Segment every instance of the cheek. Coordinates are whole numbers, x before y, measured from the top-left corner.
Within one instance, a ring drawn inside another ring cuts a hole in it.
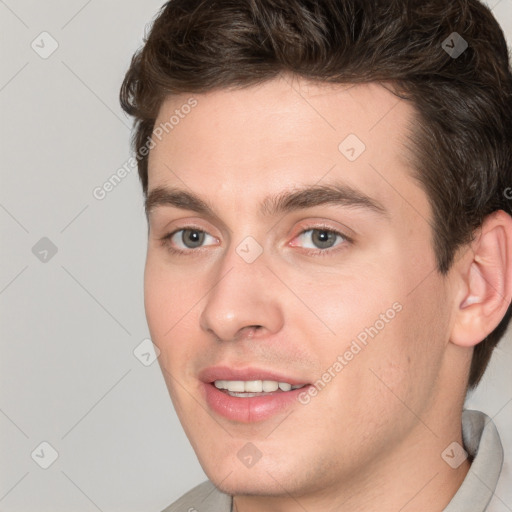
[[[148,250],[144,274],[144,301],[147,320],[150,329],[157,339],[160,339],[176,326],[179,319],[186,316],[186,311],[191,309],[193,305],[193,289],[182,276],[179,268],[174,268],[162,261],[161,257]]]
[[[185,413],[188,394],[183,392],[183,386],[189,388],[183,374],[183,362],[191,360],[194,353],[194,344],[187,341],[190,336],[191,322],[194,315],[193,306],[197,301],[190,286],[186,286],[183,278],[179,277],[178,272],[158,260],[148,252],[144,275],[144,299],[146,318],[152,341],[160,351],[158,361],[172,401],[178,415],[181,419]]]
[[[335,396],[331,403],[343,403],[355,412],[372,417],[389,417],[391,412],[404,408],[401,399],[414,409],[416,405],[421,408],[431,393],[439,370],[444,351],[447,328],[447,308],[443,301],[445,291],[439,278],[434,274],[411,293],[419,279],[417,274],[404,272],[404,267],[397,266],[396,270],[388,266],[386,274],[381,270],[368,279],[347,276],[329,287],[324,287],[321,295],[316,293],[315,312],[334,333],[316,337],[314,348],[320,362],[319,379],[326,372],[325,378],[336,383],[327,385]],[[313,290],[304,290],[305,296],[313,296]],[[342,359],[341,367],[339,363],[339,355]]]
[[[403,308],[396,316],[369,344],[368,348],[362,358],[358,374],[358,379],[367,381],[363,391],[372,398],[371,402],[379,409],[383,419],[392,417],[390,411],[394,410],[404,423],[414,419],[413,411],[419,415],[428,405],[432,396],[436,393],[436,382],[440,372],[446,343],[447,321],[447,313],[443,306],[442,291],[434,279],[426,287],[400,299]],[[440,299],[435,302],[434,297]]]
[[[172,317],[169,317],[172,301],[172,294],[169,279],[166,273],[159,271],[157,264],[152,263],[149,254],[145,265],[144,279],[144,303],[147,322],[152,336],[153,342],[157,344],[166,331],[171,327]]]
[[[182,361],[192,353],[193,343],[186,343],[186,336],[192,332],[191,322],[194,317],[194,306],[201,296],[194,292],[195,288],[190,286],[185,279],[179,277],[178,272],[158,261],[148,253],[144,275],[144,300],[146,317],[152,341],[160,350],[160,365],[165,367],[169,372],[173,371],[177,361]]]

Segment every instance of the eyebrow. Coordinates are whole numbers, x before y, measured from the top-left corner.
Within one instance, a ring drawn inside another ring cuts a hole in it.
[[[323,205],[353,207],[367,210],[389,218],[389,213],[383,204],[358,190],[345,184],[336,183],[327,185],[315,185],[299,187],[265,198],[260,205],[259,212],[261,216],[275,216],[282,214]],[[196,195],[180,188],[170,188],[159,186],[148,192],[145,202],[145,209],[147,218],[156,207],[169,206],[192,211],[205,216],[219,218],[213,206]]]

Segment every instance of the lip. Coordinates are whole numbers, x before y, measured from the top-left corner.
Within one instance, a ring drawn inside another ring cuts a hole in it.
[[[239,380],[243,381],[256,380],[269,380],[288,383],[292,385],[298,385],[307,384],[307,382],[291,376],[269,370],[254,368],[256,367],[236,368],[224,366],[207,367],[199,373],[199,379],[205,383],[211,383],[217,380]]]
[[[227,419],[242,423],[250,423],[261,422],[294,406],[299,406],[298,395],[308,389],[310,385],[301,380],[277,372],[253,368],[231,368],[223,366],[205,368],[199,375],[202,384],[201,388],[205,402],[211,411]],[[212,382],[216,380],[271,380],[279,382],[286,382],[292,385],[306,384],[304,387],[286,392],[273,392],[263,396],[249,397],[233,397],[217,389]]]

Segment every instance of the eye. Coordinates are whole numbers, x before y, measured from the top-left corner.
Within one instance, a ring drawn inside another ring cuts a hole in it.
[[[293,247],[298,246],[308,250],[313,254],[330,254],[329,249],[337,250],[336,247],[343,244],[343,242],[351,242],[351,239],[342,233],[329,228],[325,228],[321,227],[313,227],[303,230],[289,245]],[[216,238],[202,230],[191,226],[189,226],[172,232],[161,238],[161,243],[172,253],[181,254],[195,252],[194,250],[210,245],[214,245],[219,242]]]
[[[212,245],[217,241],[214,237],[201,230],[191,227],[189,228],[184,228],[170,233],[162,238],[162,244],[169,246],[170,250],[175,250],[179,252],[184,252],[202,247],[208,239],[214,243],[205,244],[208,245]]]
[[[290,245],[295,246],[299,245],[306,249],[321,250],[330,249],[336,247],[345,241],[349,241],[349,238],[337,231],[320,227],[312,228],[303,231],[294,239],[300,241],[300,244],[292,243]]]

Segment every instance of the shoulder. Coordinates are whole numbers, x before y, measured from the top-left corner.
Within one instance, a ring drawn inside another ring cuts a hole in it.
[[[200,484],[189,491],[168,507],[161,512],[197,512],[201,511],[216,512],[231,512],[231,507],[232,497],[221,492],[216,488],[212,482],[209,480]]]
[[[473,410],[464,410],[462,417],[462,429],[464,449],[459,453],[463,460],[468,456],[472,459],[470,468],[465,478],[457,492],[443,512],[464,512],[470,510],[476,512],[501,512],[502,508],[495,508],[498,504],[495,499],[495,492],[502,474],[502,468],[504,456],[502,444],[496,427],[491,418],[482,412]],[[451,451],[452,453],[458,448],[454,447]]]

